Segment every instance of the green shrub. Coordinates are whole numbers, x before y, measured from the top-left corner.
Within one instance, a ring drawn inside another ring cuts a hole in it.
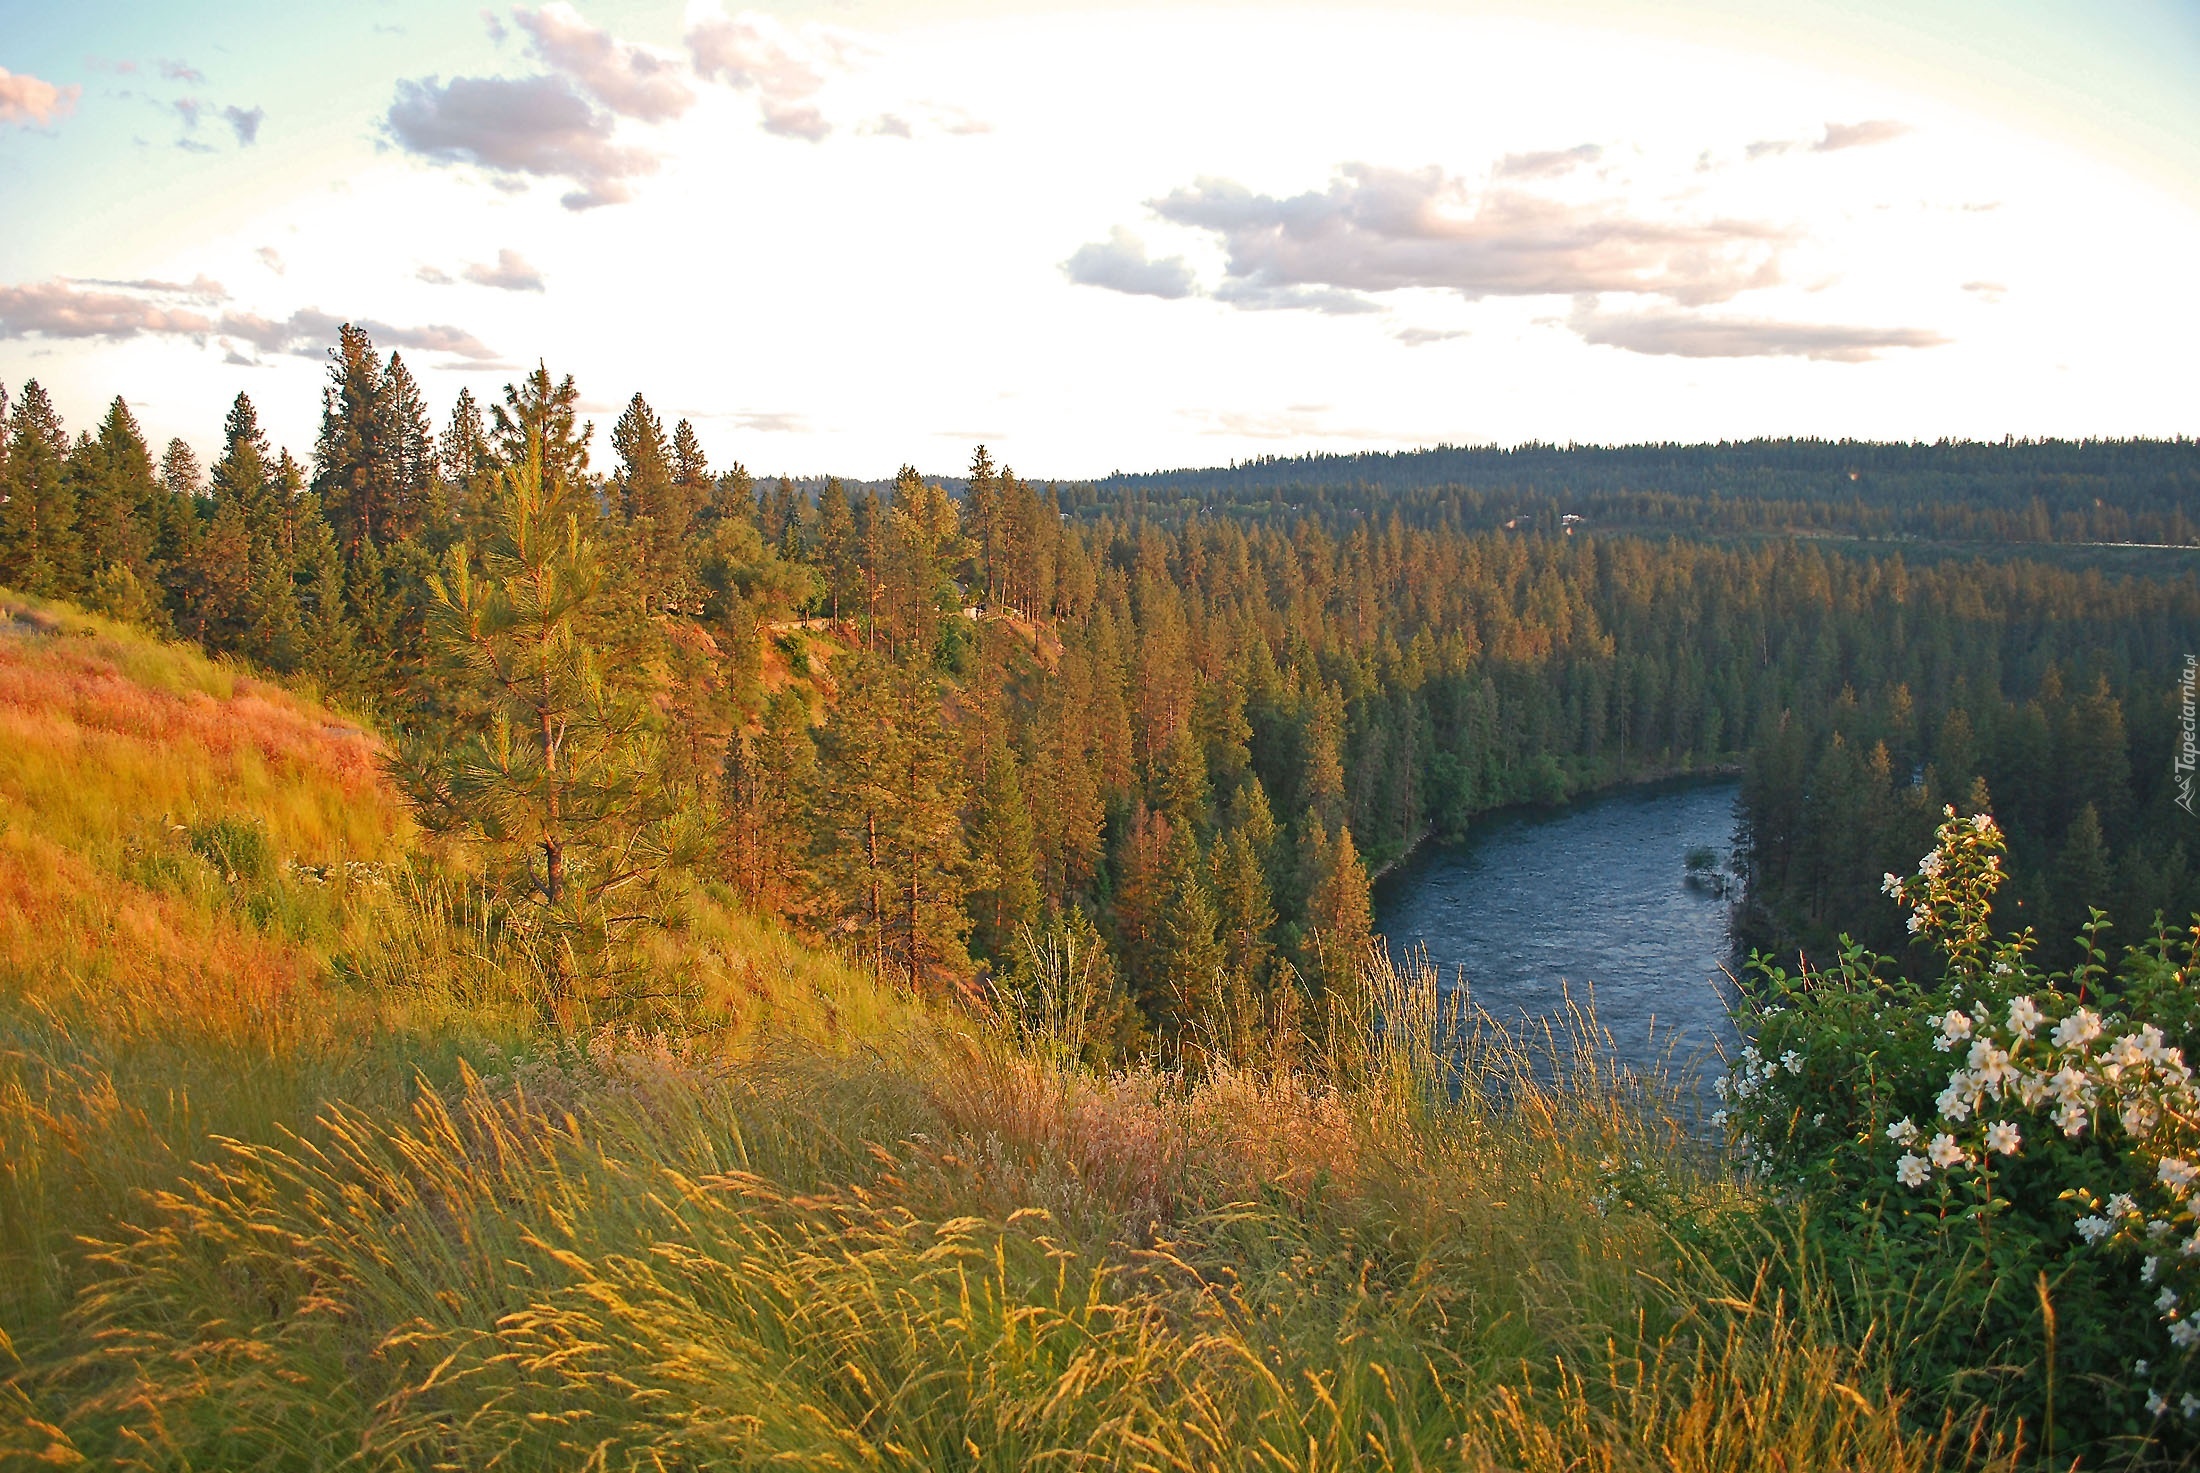
[[[1934,944],[1944,962],[1937,980],[1906,979],[1892,959],[1850,946],[1833,966],[1791,973],[1758,957],[1752,964],[1757,1036],[1718,1088],[1725,1107],[1715,1115],[1751,1168],[1808,1202],[1814,1245],[1859,1321],[1883,1325],[1925,1410],[1987,1411],[2057,1459],[2115,1454],[2187,1455],[2200,1445],[2200,1318],[2186,1318],[2200,1291],[2200,1229],[2192,1198],[2200,1147],[2200,1095],[2183,1055],[2200,1022],[2191,987],[2200,931],[2179,950],[2166,933],[2130,951],[2112,973],[2099,941],[2107,922],[2096,911],[2077,967],[2050,975],[2034,963],[2032,933],[1995,937],[1988,919],[2001,876],[2002,835],[1987,814],[1959,818],[1952,808],[1914,877],[1886,876],[1885,891],[1910,909],[1909,930]]]

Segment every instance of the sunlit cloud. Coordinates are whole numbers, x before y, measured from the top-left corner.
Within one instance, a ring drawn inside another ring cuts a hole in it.
[[[613,115],[595,108],[562,76],[540,76],[521,79],[458,77],[445,84],[435,77],[402,80],[384,121],[387,136],[403,150],[434,163],[474,165],[508,182],[526,177],[563,178],[574,186],[560,201],[569,209],[582,210],[631,199],[630,179],[656,171],[660,159],[648,151],[615,143]]]
[[[1613,313],[1603,313],[1592,299],[1579,303],[1566,324],[1589,344],[1619,348],[1638,354],[1692,358],[1791,357],[1845,363],[1872,361],[1888,350],[1930,348],[1947,344],[1950,340],[1939,332],[1920,328],[1859,326],[1714,316],[1663,308]]]
[[[66,117],[74,110],[82,91],[80,84],[57,85],[25,73],[12,73],[0,67],[0,122],[25,127],[48,127]]]

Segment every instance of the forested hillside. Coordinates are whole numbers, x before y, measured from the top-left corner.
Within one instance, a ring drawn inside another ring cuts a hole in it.
[[[439,434],[403,361],[350,328],[334,351],[311,465],[269,445],[241,394],[206,471],[179,440],[155,460],[123,402],[73,440],[33,382],[9,412],[0,578],[241,657],[405,728],[416,754],[454,749],[498,704],[467,693],[464,591],[511,529],[509,467],[538,458],[538,515],[575,521],[588,546],[578,638],[654,744],[620,799],[687,815],[687,843],[752,903],[886,973],[941,987],[1027,982],[1021,934],[1065,927],[1096,939],[1112,1003],[1102,1049],[1182,1042],[1196,1022],[1208,1046],[1248,1053],[1357,965],[1369,929],[1368,872],[1427,834],[1458,834],[1476,813],[1643,776],[1746,767],[1753,939],[1823,947],[1837,927],[1886,929],[1863,899],[1926,840],[1943,801],[1993,802],[2009,824],[2017,884],[2001,920],[2064,935],[2097,903],[2133,932],[2200,907],[2200,882],[2168,798],[2177,659],[2200,643],[2200,576],[2111,577],[2022,560],[1909,562],[1782,539],[1744,544],[1474,523],[1457,497],[1369,480],[1303,508],[1237,502],[1208,514],[1150,516],[1144,487],[1038,487],[976,452],[958,498],[906,469],[890,495],[753,479],[634,396],[600,447],[572,382],[539,369],[486,408],[462,393]],[[1915,447],[1798,446],[1462,455],[1464,465],[1515,463],[1531,486],[1582,473],[1607,488],[1662,465],[1699,497],[1750,467],[1767,494],[1715,493],[1756,514],[1851,464],[1866,504],[1991,519],[2057,483],[2107,486],[2102,505],[2173,516],[2194,450],[2175,445]],[[1281,462],[1236,473],[1250,487],[1306,466]],[[424,757],[412,778],[431,797],[442,779]]]
[[[1921,542],[2041,544],[2136,543],[2200,546],[2200,442],[2183,440],[1943,442],[1928,445],[1806,440],[1764,440],[1706,445],[1443,447],[1425,450],[1258,458],[1226,467],[1111,475],[1092,489],[1098,503],[1128,501],[1148,515],[1278,509],[1348,519],[1374,498],[1416,520],[1491,526],[1516,521],[1555,530],[1567,515],[1596,524],[1721,536],[1787,534]]]

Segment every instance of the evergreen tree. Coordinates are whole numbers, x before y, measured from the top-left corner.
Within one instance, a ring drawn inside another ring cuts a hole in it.
[[[40,596],[70,596],[82,590],[84,570],[76,523],[75,489],[67,472],[68,443],[63,425],[42,385],[36,379],[28,381],[7,419],[5,502],[0,500],[0,582]]]
[[[328,382],[323,391],[322,419],[315,450],[316,473],[312,484],[347,554],[355,555],[362,543],[391,540],[397,492],[390,480],[393,472],[384,373],[367,331],[348,323],[340,327],[338,345],[329,350]]]
[[[964,981],[971,970],[964,942],[970,925],[963,906],[968,860],[961,817],[961,784],[940,703],[940,688],[927,663],[894,662],[867,654],[850,656],[847,682],[819,738],[820,776],[813,813],[811,858],[828,929],[849,942],[878,976],[896,976],[935,990]]]
[[[487,421],[469,388],[461,388],[437,448],[439,476],[460,537],[480,544],[493,535],[500,470],[489,436]]]
[[[502,403],[492,406],[493,434],[499,461],[508,466],[525,464],[531,455],[539,457],[546,487],[577,502],[585,498],[589,452],[594,426],[578,419],[579,393],[571,374],[554,382],[542,361],[518,385],[505,385]]]
[[[545,1009],[563,1022],[661,1004],[665,995],[648,986],[629,941],[638,925],[664,919],[696,839],[681,794],[668,778],[662,720],[652,699],[658,661],[636,626],[611,608],[596,546],[569,507],[573,499],[539,434],[529,434],[525,457],[507,470],[496,537],[471,558],[455,550],[431,585],[436,599],[430,635],[445,680],[476,712],[467,735],[455,742],[408,733],[394,763],[428,827],[465,836],[485,851],[490,889],[515,928],[537,944]]]
[[[815,556],[821,570],[829,617],[838,620],[851,614],[861,605],[862,573],[859,561],[859,542],[845,487],[837,476],[828,478],[820,498]]]
[[[1000,965],[1014,959],[1021,931],[1039,923],[1041,902],[1037,878],[1034,828],[1026,802],[1014,749],[1006,743],[995,743],[985,770],[973,826],[973,842],[982,882],[969,897],[973,920],[972,949]]]

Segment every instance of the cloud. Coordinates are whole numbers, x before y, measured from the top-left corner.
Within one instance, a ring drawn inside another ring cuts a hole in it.
[[[46,127],[68,116],[74,109],[82,90],[79,84],[56,85],[25,73],[12,73],[0,67],[0,122],[26,127]]]
[[[1530,179],[1559,176],[1598,160],[1603,151],[1599,145],[1583,144],[1567,150],[1535,151],[1505,155],[1493,169],[1493,177]]]
[[[1448,330],[1408,327],[1399,330],[1392,335],[1395,340],[1408,347],[1417,347],[1471,336],[1466,330]]]
[[[148,333],[200,336],[213,332],[215,322],[204,313],[131,291],[82,291],[66,280],[54,279],[32,285],[0,287],[0,338],[20,338],[35,335],[51,339],[128,338]]]
[[[1244,278],[1231,277],[1224,280],[1212,294],[1215,299],[1248,310],[1308,310],[1330,315],[1353,315],[1381,311],[1380,306],[1368,298],[1352,291],[1301,285],[1278,285],[1256,277]]]
[[[455,279],[446,272],[433,266],[421,266],[416,273],[416,279],[428,284],[437,285],[452,285]]]
[[[365,331],[380,346],[448,352],[459,358],[478,361],[496,358],[495,352],[465,330],[441,323],[408,328],[368,319],[344,319],[307,307],[277,321],[246,313],[225,313],[216,326],[221,336],[240,340],[264,352],[317,356],[337,339],[340,326],[346,321]]]
[[[188,283],[179,283],[155,279],[62,278],[70,286],[89,286],[183,298],[207,304],[217,304],[229,299],[229,294],[222,284],[201,274]]]
[[[721,417],[730,418],[737,429],[759,433],[798,433],[806,431],[810,426],[806,416],[795,412],[733,412]]]
[[[1425,288],[1453,290],[1468,298],[1615,291],[1656,294],[1690,305],[1719,301],[1778,280],[1779,252],[1791,236],[1769,225],[1730,219],[1646,218],[1616,203],[1566,203],[1511,186],[1494,185],[1479,192],[1435,168],[1408,171],[1354,163],[1341,168],[1326,190],[1282,198],[1256,193],[1225,179],[1205,178],[1148,204],[1164,220],[1213,232],[1226,249],[1227,277],[1216,298],[1252,307],[1300,306],[1326,311],[1367,311],[1368,303],[1350,294]]]
[[[858,130],[868,135],[891,137],[909,140],[914,136],[910,122],[895,114],[883,114],[864,125]]]
[[[715,0],[704,0],[690,9],[686,40],[697,76],[757,94],[764,129],[773,134],[816,142],[831,134],[831,125],[815,102],[830,73],[843,70],[861,45],[849,34],[813,25],[797,33],[769,15],[749,10],[730,17]]]
[[[1762,157],[1784,154],[1799,146],[1792,140],[1759,140],[1747,144],[1744,151],[1748,159],[1755,160]]]
[[[501,46],[508,38],[509,33],[502,21],[492,8],[485,7],[479,12],[486,30],[493,43]]]
[[[1828,152],[1851,148],[1875,145],[1901,137],[1912,131],[1909,125],[1895,120],[1879,119],[1847,124],[1827,123],[1822,138],[1811,146],[1814,152]]]
[[[336,338],[341,319],[309,307],[276,321],[250,312],[200,310],[228,297],[220,285],[201,277],[189,285],[154,281],[120,282],[78,282],[57,278],[25,286],[0,287],[0,339],[24,338],[121,340],[145,336],[182,338],[201,343],[217,338],[234,357],[237,342],[268,352],[316,356]],[[383,345],[439,351],[472,361],[494,359],[494,352],[465,330],[440,323],[411,328],[373,321],[356,321]]]
[[[1192,270],[1182,257],[1150,258],[1140,238],[1121,226],[1113,228],[1108,241],[1083,245],[1062,265],[1071,282],[1129,294],[1178,299],[1194,294],[1195,286]]]
[[[172,106],[187,130],[196,130],[208,105],[203,100],[186,97],[173,100]]]
[[[256,249],[255,254],[266,267],[278,275],[285,275],[286,265],[280,252],[272,246],[264,246]]]
[[[1976,280],[1961,284],[1961,290],[1977,296],[1990,303],[1999,302],[2007,291],[2006,284],[1982,280]]]
[[[546,291],[546,282],[540,271],[511,249],[499,249],[496,264],[468,264],[463,269],[463,276],[469,282],[503,290],[541,292]]]
[[[515,5],[512,13],[517,26],[529,35],[532,50],[545,64],[568,77],[612,112],[647,122],[661,122],[681,116],[696,100],[677,59],[614,38],[608,31],[590,24],[564,0],[556,0],[533,11]]]
[[[1605,315],[1593,300],[1579,300],[1566,324],[1588,343],[1615,347],[1640,354],[1694,358],[1793,357],[1848,363],[1871,361],[1889,349],[1935,347],[1950,341],[1938,332],[1914,328],[1881,328],[1831,324],[1790,323],[1761,319],[1722,319],[1664,309]]]
[[[235,133],[240,146],[250,146],[256,142],[260,127],[265,117],[264,109],[256,106],[248,110],[228,105],[222,109],[222,116]]]
[[[205,79],[201,72],[180,60],[159,60],[157,69],[164,80],[192,83],[203,83]]]
[[[180,150],[197,154],[211,154],[217,151],[214,146],[188,138],[180,138],[175,140],[174,147]]]
[[[576,186],[561,199],[566,208],[580,210],[631,199],[628,179],[655,171],[659,160],[649,152],[613,143],[613,116],[596,109],[562,77],[542,76],[520,79],[458,77],[445,84],[435,77],[401,80],[384,124],[388,136],[402,149],[436,163],[469,163],[512,182],[523,176],[566,178]]]

